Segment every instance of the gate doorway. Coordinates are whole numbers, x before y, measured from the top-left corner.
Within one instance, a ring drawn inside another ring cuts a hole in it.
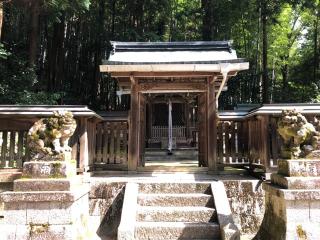
[[[199,130],[197,113],[198,115],[198,93],[171,93],[169,94],[148,94],[146,98],[146,127],[145,144],[142,165],[147,167],[152,166],[167,166],[172,167],[176,166],[191,167],[199,167],[198,154],[198,134]],[[169,117],[169,109],[171,108],[171,117]],[[171,147],[169,151],[169,144],[171,142]],[[171,101],[171,107],[168,106]]]

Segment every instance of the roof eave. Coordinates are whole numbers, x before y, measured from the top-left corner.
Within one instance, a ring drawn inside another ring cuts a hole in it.
[[[249,69],[249,62],[237,62],[233,63],[223,62],[224,63],[204,64],[200,63],[180,64],[156,64],[152,63],[148,64],[118,64],[120,65],[110,64],[100,65],[100,71],[102,72],[113,73],[117,72],[121,73],[128,72],[128,73],[133,72],[216,72],[220,73],[225,66],[228,65],[228,72],[236,72]]]

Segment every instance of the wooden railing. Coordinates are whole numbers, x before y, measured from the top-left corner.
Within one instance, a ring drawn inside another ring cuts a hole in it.
[[[239,165],[245,165],[249,164],[248,151],[248,125],[246,121],[219,121],[217,127],[217,154],[218,164],[223,166],[232,165],[232,166]]]
[[[168,127],[166,126],[152,126],[151,133],[151,140],[154,141],[158,141],[160,142],[162,138],[168,137]],[[172,129],[172,136],[177,139],[185,139],[186,137],[186,127],[184,126],[173,126]]]
[[[280,107],[276,111],[268,112],[267,110],[241,116],[225,115],[221,114],[217,127],[217,161],[218,167],[233,166],[240,166],[258,167],[267,170],[276,166],[280,153],[280,148],[282,144],[281,138],[277,132],[277,122],[281,112]],[[98,116],[87,108],[73,107],[78,125],[76,131],[68,143],[72,148],[72,157],[77,160],[79,172],[101,169],[110,169],[115,168],[125,170],[128,165],[128,120],[127,116],[103,118]],[[46,110],[51,107],[35,107],[30,109],[31,113],[26,113],[27,108],[15,107],[19,110],[12,110],[13,107],[5,107],[11,110],[2,110],[0,106],[0,168],[5,169],[13,168],[20,169],[27,158],[26,135],[28,130],[39,117],[51,115],[53,110]],[[153,126],[151,135],[155,139],[168,136],[168,128],[165,126]],[[186,137],[186,128],[183,126],[173,126],[173,134],[177,139]],[[316,116],[320,116],[320,105],[315,109],[306,110],[304,114],[310,122]],[[197,130],[193,130],[195,141],[198,139]]]
[[[218,166],[222,167],[227,166],[250,166],[251,168],[256,167],[266,170],[276,166],[276,160],[278,159],[280,152],[281,140],[279,135],[277,132],[277,120],[274,116],[265,115],[263,116],[257,116],[240,119],[235,119],[229,118],[228,120],[220,121],[219,120],[217,132],[217,152]]]
[[[95,133],[96,125],[100,117],[90,110],[85,106],[8,106],[0,106],[0,169],[5,169],[6,172],[10,169],[15,169],[19,171],[22,167],[24,161],[28,160],[29,155],[27,145],[27,133],[31,126],[38,120],[43,117],[52,116],[53,111],[72,111],[77,122],[77,127],[74,134],[69,140],[69,144],[72,148],[72,157],[77,160],[77,164],[78,172],[90,171],[90,168],[93,164],[93,159],[95,152]]]
[[[10,131],[6,130],[2,130],[1,132],[0,130],[0,147],[1,151],[0,158],[0,164],[1,168],[21,168],[24,160],[24,156],[26,155],[27,148],[26,150],[26,137],[27,131],[23,130]]]
[[[116,167],[122,168],[126,168],[128,159],[128,153],[127,155],[128,147],[128,125],[127,121],[103,121],[105,122],[98,123],[96,127],[96,149],[94,165],[95,163],[95,169],[100,168],[108,168],[108,169]]]

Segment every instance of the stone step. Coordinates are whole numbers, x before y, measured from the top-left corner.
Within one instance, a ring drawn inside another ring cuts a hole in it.
[[[179,182],[173,183],[160,182],[156,183],[143,183],[139,184],[139,193],[200,193],[211,194],[210,183],[203,182],[189,183],[177,183]]]
[[[160,162],[165,161],[182,161],[186,160],[193,161],[197,161],[199,157],[190,155],[172,156],[151,156],[145,155],[144,158],[145,161],[156,161]]]
[[[167,154],[167,150],[146,150],[144,155],[147,156],[178,156],[182,155],[193,156],[198,156],[198,151],[194,149],[183,149],[179,150],[173,150],[172,153],[174,154],[170,155]]]
[[[177,193],[169,194],[162,194],[156,193],[158,194],[139,194],[138,197],[138,204],[142,206],[178,206],[176,207],[183,206],[192,206],[209,207],[213,207],[213,198],[211,195],[199,193],[187,194],[175,194]]]
[[[175,240],[180,239],[178,240],[195,239],[208,239],[215,240],[220,239],[220,229],[218,223],[201,223],[179,222],[136,222],[135,229],[135,239],[144,240],[148,239],[149,240],[168,240],[170,239]]]
[[[217,220],[215,211],[213,208],[203,207],[167,207],[145,206],[141,207],[140,205],[137,210],[137,221],[154,222],[213,222]]]
[[[138,169],[137,169],[139,173],[151,173],[149,172],[156,173],[179,173],[183,172],[184,173],[191,173],[195,174],[200,173],[205,174],[207,173],[209,169],[206,167],[202,167],[184,166],[163,166],[162,164],[158,164],[158,165],[147,166],[143,167],[138,167]]]

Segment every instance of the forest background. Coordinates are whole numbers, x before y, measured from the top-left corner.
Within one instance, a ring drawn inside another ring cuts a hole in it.
[[[250,70],[240,73],[229,81],[227,90],[220,98],[220,108],[231,109],[238,103],[315,102],[320,102],[320,0],[5,0],[1,0],[0,8],[0,104],[85,104],[96,110],[124,110],[128,108],[128,96],[122,96],[121,102],[116,93],[118,84],[107,75],[103,75],[98,71],[103,59],[107,59],[111,49],[110,41],[193,41],[216,40],[232,40],[239,57],[247,59],[250,63]]]

